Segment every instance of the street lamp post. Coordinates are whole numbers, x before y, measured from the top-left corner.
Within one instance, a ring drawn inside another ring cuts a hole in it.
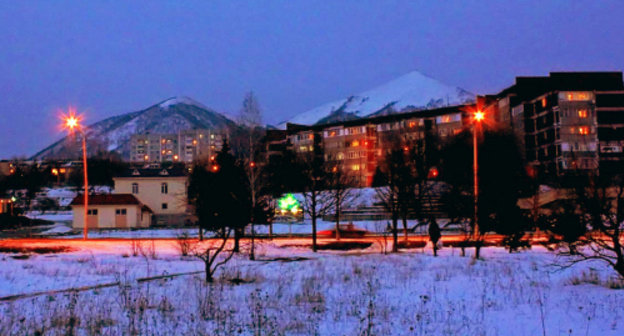
[[[473,167],[474,189],[474,231],[473,233],[475,241],[479,240],[480,231],[478,221],[478,194],[479,196],[478,181],[478,131],[484,118],[484,113],[480,111],[474,112],[473,131]]]
[[[88,191],[88,182],[87,161],[86,138],[86,134],[80,122],[81,120],[81,116],[75,114],[74,110],[70,108],[69,115],[63,117],[64,121],[64,128],[68,129],[71,135],[77,130],[82,136],[82,152],[83,160],[84,182],[84,214],[83,237],[84,241],[88,239],[88,200],[89,196]]]

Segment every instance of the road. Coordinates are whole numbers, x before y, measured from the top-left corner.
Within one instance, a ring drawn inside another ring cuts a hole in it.
[[[0,247],[26,248],[31,247],[45,247],[64,246],[75,249],[114,251],[119,251],[120,248],[127,249],[135,241],[146,243],[154,242],[154,246],[158,249],[170,249],[178,245],[178,238],[97,238],[85,240],[81,238],[6,238],[0,240]],[[299,236],[274,236],[272,240],[267,237],[255,239],[258,244],[265,242],[272,241],[279,245],[294,245],[304,247],[311,244],[311,237],[307,235]],[[369,235],[359,238],[341,238],[340,242],[358,242],[375,244],[384,240],[384,236],[376,235]],[[466,239],[465,234],[448,234],[441,237],[445,246],[455,246]],[[408,239],[411,247],[423,246],[430,240],[427,235],[411,234]],[[497,234],[488,234],[483,237],[484,244],[501,246],[504,236]],[[533,234],[528,238],[533,245],[548,240],[548,236],[544,234]],[[324,237],[319,237],[318,244],[336,243],[336,239]],[[240,241],[243,246],[249,244],[249,239],[245,238]],[[388,235],[385,238],[389,246],[392,241],[392,237]],[[399,243],[405,242],[404,236],[399,235]],[[204,239],[209,242],[219,240],[212,238]],[[194,237],[191,241],[197,241]]]

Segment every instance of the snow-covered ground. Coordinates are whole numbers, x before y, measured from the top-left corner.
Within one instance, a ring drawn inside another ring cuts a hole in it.
[[[486,248],[483,252],[484,260],[474,261],[451,248],[443,249],[440,257],[432,257],[430,249],[416,249],[393,255],[381,255],[376,246],[361,251],[312,253],[306,249],[280,246],[280,242],[264,242],[259,245],[257,261],[250,261],[243,255],[235,258],[217,273],[217,282],[205,284],[202,273],[162,280],[137,282],[142,277],[203,270],[203,262],[191,257],[181,257],[172,242],[154,241],[155,256],[132,256],[130,243],[92,242],[87,243],[69,241],[64,245],[76,248],[74,252],[46,255],[33,255],[26,259],[15,259],[9,254],[0,254],[0,296],[117,282],[123,285],[72,293],[40,296],[0,302],[0,334],[33,334],[40,330],[43,334],[170,335],[444,335],[622,335],[624,331],[624,291],[608,288],[600,283],[607,281],[613,273],[601,263],[583,264],[562,270],[552,265],[561,261],[552,253],[540,248],[511,255],[499,248]],[[280,261],[277,257],[303,257],[298,261]],[[243,279],[243,284],[234,284],[230,279]],[[151,242],[145,242],[144,249],[151,250]]]
[[[59,222],[67,223],[71,223],[73,220],[73,215],[72,211],[49,211],[45,212],[37,211],[30,211],[26,213],[26,217],[33,219],[38,219],[47,220],[56,223],[61,223]]]

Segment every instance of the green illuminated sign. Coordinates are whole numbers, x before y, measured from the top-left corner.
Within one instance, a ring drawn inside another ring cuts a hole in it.
[[[294,195],[290,193],[289,193],[284,196],[278,200],[278,205],[279,209],[283,212],[289,211],[295,214],[300,211],[300,206],[299,202],[295,199]]]

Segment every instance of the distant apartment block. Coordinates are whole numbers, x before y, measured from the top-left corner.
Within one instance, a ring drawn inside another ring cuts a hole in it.
[[[379,163],[385,156],[395,141],[394,137],[399,136],[401,142],[408,145],[424,139],[427,133],[436,135],[443,141],[460,132],[467,121],[469,106],[461,105],[455,106],[368,118],[310,126],[287,124],[287,131],[272,131],[267,138],[267,154],[271,156],[278,155],[279,151],[289,149],[300,155],[313,151],[316,146],[320,146],[326,162],[335,169],[340,169],[356,186],[370,186],[375,172]]]
[[[176,134],[169,134],[151,133],[131,136],[131,145],[130,162],[177,162],[190,163],[195,161],[209,159],[213,156],[220,150],[223,144],[224,136],[220,133],[205,129],[192,130],[182,131]]]

